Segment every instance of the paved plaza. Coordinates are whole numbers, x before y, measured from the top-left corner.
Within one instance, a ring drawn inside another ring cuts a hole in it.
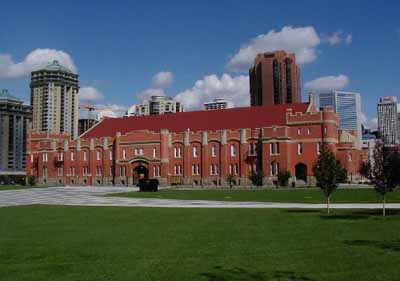
[[[10,190],[0,191],[0,207],[43,204],[44,205],[60,205],[83,206],[114,206],[137,207],[201,208],[291,208],[314,209],[326,208],[326,204],[290,203],[247,202],[230,202],[216,201],[194,200],[158,199],[142,198],[104,197],[108,194],[133,191],[137,191],[137,188],[119,187],[51,187],[47,188],[36,188],[16,190]],[[380,209],[383,205],[372,203],[348,203],[344,204],[331,204],[331,208],[338,209]],[[396,209],[400,209],[400,203],[389,203],[386,208]]]

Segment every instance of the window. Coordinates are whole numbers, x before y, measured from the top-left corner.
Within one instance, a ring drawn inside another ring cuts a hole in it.
[[[254,143],[250,143],[249,146],[249,150],[248,155],[252,156],[256,155],[256,144]]]
[[[88,167],[83,167],[83,176],[88,176],[89,172],[88,171]]]
[[[211,164],[210,167],[210,175],[218,175],[218,166],[215,164]]]
[[[59,168],[61,167],[57,168],[57,172],[58,176],[63,176],[63,168]]]
[[[143,148],[136,148],[135,151],[135,155],[143,155],[144,153]]]
[[[114,171],[113,167],[110,167],[109,170],[109,175],[112,176],[114,175]]]
[[[47,162],[48,160],[48,154],[47,153],[43,153],[42,158],[43,162]]]
[[[58,160],[59,161],[63,161],[63,152],[58,152],[57,156]]]
[[[182,166],[180,165],[175,165],[174,168],[174,174],[177,175],[181,175],[182,173]]]
[[[211,149],[211,155],[212,157],[216,157],[216,147],[214,144]]]
[[[193,147],[193,157],[196,158],[198,157],[198,149],[195,145],[195,147]]]
[[[152,152],[153,156],[153,158],[156,158],[156,148],[153,148]]]
[[[126,151],[124,148],[122,151],[122,158],[125,159],[126,159]]]
[[[70,176],[75,176],[75,167],[70,167]]]
[[[348,161],[350,161],[351,163],[352,159],[352,155],[350,152],[348,155]]]
[[[192,175],[199,175],[199,165],[197,164],[193,165],[192,166]]]
[[[126,174],[126,167],[125,166],[121,166],[120,169],[120,174],[121,176],[125,176]]]
[[[311,133],[311,129],[309,127],[307,130],[307,134],[310,135]]]
[[[101,166],[97,166],[96,169],[96,176],[101,176],[102,175]]]
[[[301,129],[300,128],[297,130],[297,134],[300,135],[301,135]]]
[[[239,172],[239,166],[236,162],[236,164],[234,164],[234,173],[236,176]]]
[[[327,132],[327,127],[324,127],[324,133],[326,136]]]
[[[101,151],[96,151],[96,158],[97,160],[101,160]]]
[[[153,176],[156,177],[160,177],[160,166],[158,165],[154,166],[153,167]]]
[[[320,155],[321,153],[321,144],[319,141],[317,144],[317,155]]]
[[[235,157],[237,154],[236,147],[233,143],[230,147],[231,157]]]
[[[71,161],[75,161],[75,153],[73,152],[72,151],[70,155]]]
[[[33,155],[30,155],[30,162],[33,163],[34,159]]]
[[[302,143],[298,143],[297,148],[298,155],[301,155],[303,152],[303,144]]]
[[[109,160],[113,160],[113,153],[111,150],[109,153]]]
[[[279,163],[274,161],[270,164],[270,175],[273,176],[277,176],[279,171]]]
[[[280,144],[278,143],[270,143],[270,155],[278,155],[280,152]]]
[[[87,161],[87,151],[84,151],[83,154],[83,160],[86,161]]]
[[[174,150],[174,157],[177,158],[181,158],[182,156],[182,151],[180,147],[175,147]]]

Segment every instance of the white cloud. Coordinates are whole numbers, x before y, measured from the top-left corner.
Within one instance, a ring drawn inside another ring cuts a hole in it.
[[[299,27],[285,26],[279,31],[272,30],[265,34],[262,34],[251,40],[247,45],[243,47],[232,57],[228,63],[227,68],[232,71],[248,71],[249,67],[252,65],[257,54],[260,53],[277,50],[284,50],[296,53],[296,59],[299,64],[306,64],[314,61],[317,57],[317,47],[321,41],[319,36],[313,26],[303,27]]]
[[[89,86],[85,87],[80,88],[79,93],[79,99],[83,101],[91,101],[89,102],[101,100],[104,98],[104,94],[95,88],[96,87]]]
[[[172,73],[167,71],[163,71],[154,75],[152,79],[152,86],[155,88],[161,88],[163,89],[169,86],[173,83],[174,78]]]
[[[377,130],[377,125],[378,121],[376,117],[369,120],[365,113],[362,112],[361,115],[361,123],[367,128],[373,130]]]
[[[307,90],[316,91],[328,91],[341,90],[345,88],[349,83],[349,78],[345,75],[341,74],[337,76],[329,76],[321,77],[305,83],[305,87]]]
[[[340,30],[337,31],[329,35],[321,35],[322,39],[322,41],[329,44],[330,45],[336,45],[344,42],[345,43],[348,45],[352,43],[352,34],[350,34],[350,33],[346,35]]]
[[[100,119],[104,117],[120,117],[124,115],[128,108],[129,107],[121,105],[113,104],[99,104],[95,105],[97,115],[97,119]]]
[[[201,80],[196,81],[193,87],[182,92],[175,96],[175,99],[183,103],[186,110],[191,110],[202,109],[204,102],[212,101],[215,98],[224,98],[233,103],[234,106],[249,106],[250,101],[249,94],[249,80],[248,76],[241,75],[239,76],[233,77],[228,74],[223,74],[220,79],[217,75],[210,75],[206,76]]]
[[[16,78],[30,75],[31,72],[46,66],[50,62],[54,60],[58,60],[60,64],[66,67],[77,74],[77,69],[70,55],[64,51],[52,49],[35,49],[26,56],[23,61],[15,63],[12,58],[11,54],[0,54],[0,78]]]
[[[165,93],[163,89],[161,89],[149,88],[151,89],[147,89],[139,93],[137,96],[140,101],[143,102],[150,100],[151,96],[165,96]]]

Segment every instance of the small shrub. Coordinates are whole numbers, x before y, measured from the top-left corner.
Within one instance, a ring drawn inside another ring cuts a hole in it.
[[[288,186],[288,183],[291,176],[291,173],[288,171],[279,171],[277,176],[278,178],[278,180],[279,186],[286,187]]]

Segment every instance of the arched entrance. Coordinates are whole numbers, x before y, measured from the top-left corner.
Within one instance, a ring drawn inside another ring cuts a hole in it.
[[[307,182],[307,166],[303,163],[298,163],[295,167],[295,175],[297,180],[304,180],[302,181]]]
[[[132,170],[133,184],[137,184],[139,181],[139,179],[148,179],[149,175],[149,171],[146,164],[138,163]]]

